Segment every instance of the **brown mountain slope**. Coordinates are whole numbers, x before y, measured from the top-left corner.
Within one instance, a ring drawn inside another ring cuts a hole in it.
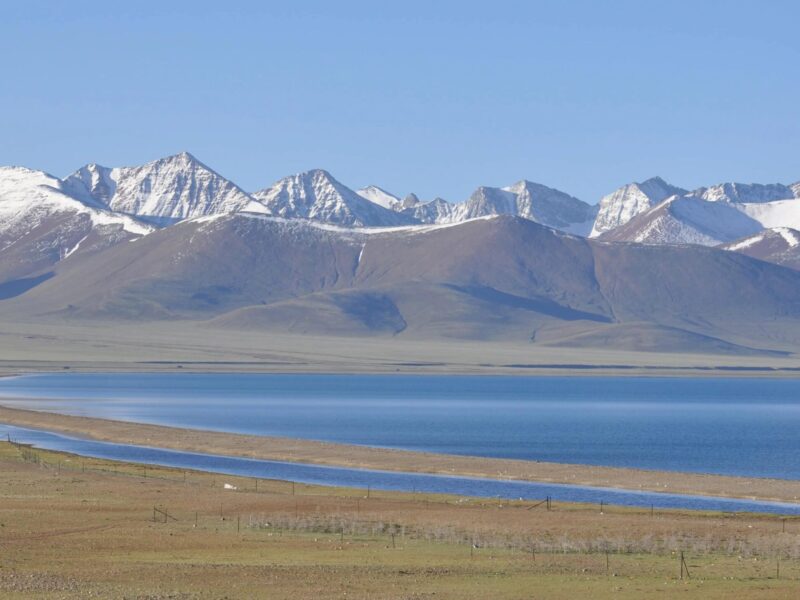
[[[719,247],[724,249],[800,271],[800,232],[794,229],[781,227],[765,229],[754,235],[743,238]]]
[[[661,343],[673,350],[737,352],[750,348],[784,350],[800,349],[800,273],[722,250],[692,246],[660,247],[591,241],[569,236],[520,218],[504,217],[475,220],[457,226],[369,231],[348,230],[241,214],[185,222],[128,243],[58,266],[54,276],[19,297],[0,302],[0,318],[49,319],[189,318],[208,321],[208,327],[343,335],[397,335],[410,337],[526,340],[551,344],[619,345],[633,349],[657,349]]]

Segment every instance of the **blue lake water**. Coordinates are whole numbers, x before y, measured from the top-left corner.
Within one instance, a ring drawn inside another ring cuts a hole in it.
[[[510,499],[540,500],[549,496],[555,501],[612,504],[626,506],[736,512],[751,512],[790,515],[800,515],[800,504],[620,490],[609,488],[513,481],[345,468],[219,456],[113,443],[99,442],[0,424],[0,436],[7,436],[18,442],[31,444],[39,448],[70,452],[85,456],[216,472],[226,474],[268,479],[286,480],[312,484],[386,490],[440,493],[476,497],[496,497]]]
[[[192,428],[281,436],[470,455],[794,479],[800,479],[800,380],[731,378],[526,377],[201,374],[79,374],[67,373],[0,379],[0,404],[73,414]]]

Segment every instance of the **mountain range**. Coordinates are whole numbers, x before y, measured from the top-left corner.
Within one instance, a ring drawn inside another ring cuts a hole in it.
[[[395,195],[375,185],[354,191],[320,168],[292,175],[258,191],[247,192],[189,154],[183,153],[136,167],[84,166],[63,179],[22,167],[0,167],[0,320],[87,323],[145,320],[184,320],[205,328],[307,334],[513,341],[541,345],[744,354],[795,353],[800,345],[800,185],[724,183],[689,191],[656,178],[624,186],[591,205],[558,190],[525,180],[504,187],[480,187],[463,202]]]

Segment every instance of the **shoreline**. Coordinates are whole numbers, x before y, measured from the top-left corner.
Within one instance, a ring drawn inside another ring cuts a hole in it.
[[[0,422],[20,427],[42,430],[99,441],[235,457],[361,469],[563,484],[610,488],[624,490],[724,497],[751,500],[797,503],[800,499],[800,481],[788,480],[599,466],[440,454],[288,438],[220,432],[144,424],[5,407],[0,404]]]
[[[462,365],[432,362],[428,363],[382,363],[374,365],[354,364],[337,367],[336,374],[348,375],[446,376],[450,375],[484,377],[613,377],[646,378],[740,378],[767,379],[800,379],[800,366],[766,367],[751,365],[652,365],[585,363],[545,363]],[[152,373],[255,374],[290,375],[294,374],[327,375],[332,373],[330,365],[311,363],[213,362],[172,361],[142,362],[110,362],[105,364],[94,361],[86,364],[63,361],[56,363],[45,362],[38,364],[31,362],[13,365],[6,361],[0,361],[0,377],[66,373]]]

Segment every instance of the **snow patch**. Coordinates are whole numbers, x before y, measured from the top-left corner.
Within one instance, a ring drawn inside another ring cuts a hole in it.
[[[82,242],[86,240],[88,236],[88,233],[87,235],[77,242],[77,244],[72,248],[66,251],[63,256],[64,259],[68,258],[71,255],[76,251],[78,250]]]
[[[746,239],[734,244],[727,246],[726,249],[732,251],[738,251],[752,246],[762,242],[765,238],[764,234],[760,234]]]
[[[790,248],[797,247],[800,242],[800,238],[798,238],[797,231],[791,229],[785,228],[777,228],[775,231],[781,236]]]

